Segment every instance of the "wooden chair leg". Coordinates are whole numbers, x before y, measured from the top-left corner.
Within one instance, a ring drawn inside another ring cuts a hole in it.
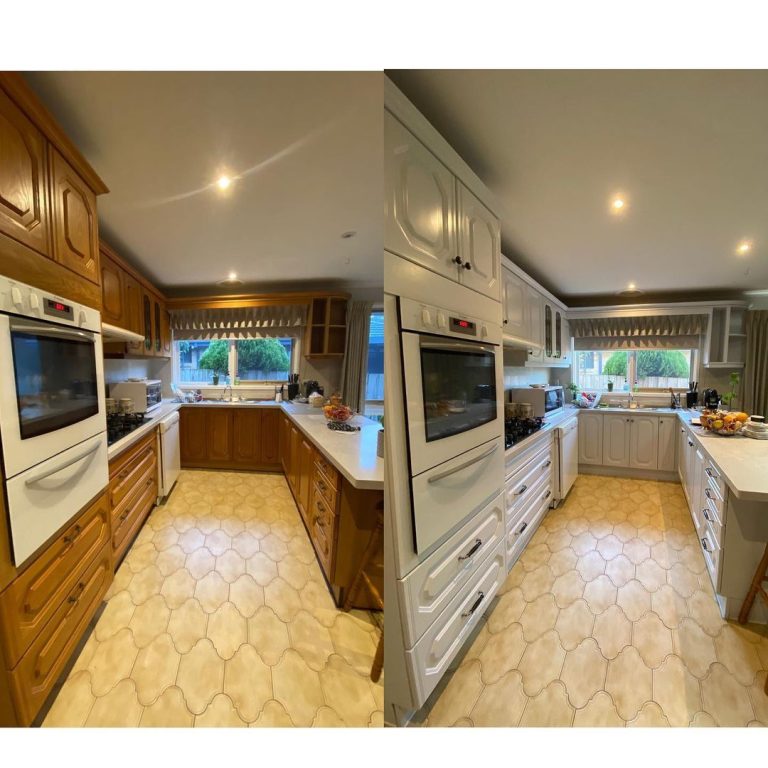
[[[375,683],[379,681],[383,668],[384,658],[384,637],[383,632],[381,632],[375,655],[371,669],[370,676],[371,680]]]
[[[765,552],[757,568],[748,593],[742,606],[738,619],[739,623],[745,624],[748,620],[751,609],[758,594],[766,596],[766,592],[761,584],[768,578],[768,544],[766,544]]]

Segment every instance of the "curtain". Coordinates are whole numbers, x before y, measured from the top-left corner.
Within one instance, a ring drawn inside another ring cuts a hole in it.
[[[706,331],[707,316],[702,314],[690,314],[688,315],[665,315],[653,316],[577,318],[569,321],[571,332],[575,340],[574,345],[576,350],[645,348],[652,349],[694,349],[700,346],[701,335]]]
[[[192,309],[170,310],[174,340],[184,340],[234,338],[301,337],[306,326],[307,310],[306,305],[275,305],[273,306],[229,308],[219,309]]]
[[[372,302],[366,301],[351,301],[348,306],[347,315],[347,331],[344,362],[342,377],[342,394],[345,402],[354,410],[360,413],[364,410],[369,341],[370,319],[373,306]]]
[[[768,415],[768,309],[759,311],[747,311],[746,316],[746,354],[744,374],[744,409],[749,414]]]

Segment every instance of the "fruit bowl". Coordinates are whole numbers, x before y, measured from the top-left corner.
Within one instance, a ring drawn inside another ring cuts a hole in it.
[[[736,434],[741,430],[748,417],[747,413],[716,410],[703,410],[700,417],[702,427],[706,430],[721,435],[728,436]]]
[[[340,404],[328,404],[323,407],[324,414],[327,420],[333,422],[345,422],[352,418],[354,412],[348,406]]]

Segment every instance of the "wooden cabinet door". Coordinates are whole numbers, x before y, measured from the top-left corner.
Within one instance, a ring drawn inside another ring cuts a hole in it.
[[[127,315],[125,301],[124,271],[116,264],[102,251],[100,256],[102,298],[102,321],[123,328],[127,328]]]
[[[207,458],[206,430],[206,409],[194,407],[182,407],[180,411],[180,455],[182,465],[188,464],[193,466]]]
[[[278,465],[280,462],[280,435],[282,412],[276,409],[261,411],[261,463],[265,465]]]
[[[160,330],[162,351],[160,356],[167,357],[171,357],[171,351],[172,342],[171,338],[170,315],[164,304],[161,310],[161,325]]]
[[[545,361],[551,361],[554,356],[553,332],[554,324],[554,315],[552,305],[545,301],[543,311],[544,356]]]
[[[520,278],[508,269],[502,269],[503,295],[503,335],[530,342],[530,333],[526,301],[528,285]]]
[[[456,227],[456,199],[455,180],[452,174],[434,155],[393,116],[385,112],[385,199],[386,203],[385,248],[446,277],[458,282]]]
[[[603,419],[603,456],[602,463],[607,466],[627,467],[629,465],[630,417],[622,414],[604,414]]]
[[[582,413],[578,416],[579,464],[602,465],[603,441],[603,415],[594,413]]]
[[[55,149],[51,149],[51,164],[54,256],[56,260],[80,276],[98,285],[100,280],[98,237],[98,223],[96,205],[96,196]]]
[[[280,462],[286,479],[288,480],[290,463],[290,431],[288,418],[284,413],[280,412],[280,433],[279,444]]]
[[[630,441],[629,466],[634,468],[656,470],[658,462],[658,416],[633,415],[630,419]]]
[[[290,484],[295,496],[298,496],[299,492],[300,451],[301,438],[301,434],[296,426],[289,423],[290,441],[289,480]]]
[[[143,353],[147,355],[152,355],[154,348],[153,321],[153,298],[152,294],[142,287],[141,304],[141,329],[139,332],[144,336]]]
[[[232,442],[232,458],[234,463],[255,467],[261,464],[262,418],[262,412],[256,408],[242,408],[232,411],[232,417],[233,421],[232,428],[233,437]]]
[[[678,419],[674,416],[670,417],[659,417],[658,422],[658,455],[657,468],[661,471],[673,472],[676,468],[676,458],[677,434]]]
[[[459,181],[458,186],[458,253],[463,263],[459,271],[461,282],[468,287],[498,302],[501,298],[500,226],[498,218],[471,192]]]
[[[207,458],[211,461],[227,461],[232,459],[232,433],[233,413],[228,407],[212,407],[206,409],[206,428]]]
[[[302,437],[300,441],[299,454],[299,480],[298,497],[299,503],[306,515],[310,509],[313,469],[314,461],[314,449],[311,442]]]
[[[46,164],[46,144],[42,135],[1,89],[0,91],[0,232],[47,256],[51,255],[49,239],[47,177]]]

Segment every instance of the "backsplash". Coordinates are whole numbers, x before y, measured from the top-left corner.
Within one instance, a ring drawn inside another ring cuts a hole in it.
[[[104,370],[105,382],[109,384],[116,383],[131,378],[139,378],[158,379],[163,382],[163,397],[172,397],[170,386],[172,371],[171,361],[167,359],[133,358],[135,359],[104,359]]]
[[[509,366],[504,366],[504,390],[516,387],[524,387],[533,384],[549,384],[552,369],[548,368],[532,368]]]

